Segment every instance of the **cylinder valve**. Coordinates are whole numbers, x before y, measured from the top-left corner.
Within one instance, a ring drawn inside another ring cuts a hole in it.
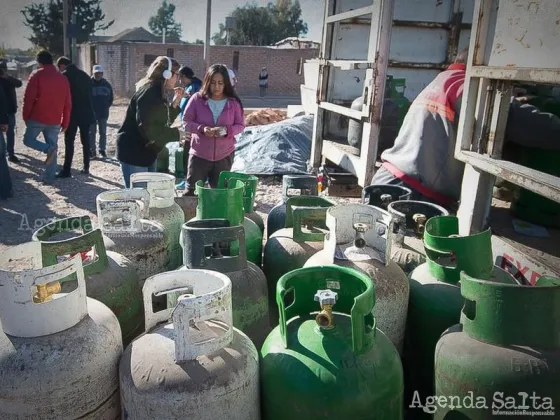
[[[414,222],[416,225],[416,230],[419,235],[423,235],[424,234],[425,226],[427,219],[427,218],[424,214],[419,213],[415,214],[414,214],[412,218]]]
[[[33,303],[42,303],[47,302],[52,300],[53,295],[61,292],[61,285],[59,281],[54,281],[49,283],[43,284],[39,284],[36,286],[37,292],[33,297]]]
[[[324,290],[318,290],[314,297],[315,301],[319,302],[321,307],[321,311],[316,317],[316,321],[320,328],[331,328],[333,325],[333,318],[332,309],[337,300],[338,294],[328,289]]]
[[[354,223],[353,227],[356,232],[356,236],[354,241],[354,245],[358,248],[362,248],[366,246],[365,234],[368,229],[368,225],[364,223]]]
[[[380,197],[381,200],[383,204],[387,205],[391,203],[393,200],[391,194],[382,194]]]

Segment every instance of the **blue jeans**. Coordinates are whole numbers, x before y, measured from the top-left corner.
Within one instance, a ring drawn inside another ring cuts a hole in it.
[[[57,165],[58,137],[60,130],[60,125],[47,125],[35,121],[29,120],[26,124],[26,130],[24,136],[23,141],[26,146],[45,154],[51,150],[54,150],[55,155],[53,161],[45,168],[45,179],[51,179],[55,177]],[[38,136],[42,133],[45,140],[44,142],[37,140]]]
[[[7,198],[12,195],[12,183],[8,165],[6,157],[6,143],[4,133],[0,132],[0,199]]]
[[[7,152],[9,156],[14,156],[15,135],[16,115],[14,114],[8,114],[8,130],[6,134],[7,140]]]
[[[106,152],[106,137],[107,123],[107,119],[98,119],[91,125],[90,132],[90,149],[93,155],[96,150],[96,145],[97,125],[99,125],[99,152]]]
[[[146,167],[137,166],[128,164],[123,162],[120,162],[123,175],[124,183],[126,188],[130,188],[130,178],[132,174],[142,172],[156,172],[156,160],[150,166]]]

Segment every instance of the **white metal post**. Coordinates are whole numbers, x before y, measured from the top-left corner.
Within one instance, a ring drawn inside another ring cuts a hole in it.
[[[370,183],[375,171],[375,163],[377,154],[386,81],[389,58],[395,0],[375,0],[372,17],[368,53],[368,61],[374,62],[374,68],[366,70],[366,78],[365,89],[369,91],[365,103],[368,114],[368,119],[363,125],[360,159],[361,163],[358,173],[358,184],[364,186]],[[377,15],[380,19],[374,19]]]

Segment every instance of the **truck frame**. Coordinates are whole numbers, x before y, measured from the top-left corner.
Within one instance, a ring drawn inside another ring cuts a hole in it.
[[[442,70],[448,65],[463,46],[469,46],[469,58],[456,144],[455,157],[465,163],[459,212],[460,234],[466,235],[489,228],[493,230],[492,244],[496,263],[505,268],[512,265],[524,274],[526,283],[532,284],[543,275],[560,276],[560,231],[549,228],[550,238],[528,238],[516,233],[511,225],[511,215],[496,214],[492,192],[497,177],[560,203],[560,178],[501,159],[507,116],[513,84],[519,82],[560,85],[560,11],[557,0],[436,0],[430,1],[396,0],[325,0],[325,16],[320,58],[309,66],[316,66],[317,78],[307,76],[302,91],[302,102],[307,111],[315,114],[310,166],[317,169],[326,160],[355,175],[360,186],[368,186],[376,168],[377,142],[387,73],[407,78],[407,97],[411,100]],[[356,151],[335,136],[332,121],[347,117],[361,120],[363,124],[361,149]],[[440,61],[417,59],[431,52],[426,30],[447,32],[444,49],[438,44]],[[367,56],[361,59],[348,47],[354,30],[365,43],[364,26],[368,29]],[[342,105],[360,94],[365,98],[362,110],[353,110]],[[428,17],[424,20],[405,20],[400,17],[408,13]],[[413,43],[416,55],[411,58],[405,42]],[[358,87],[349,81],[358,77],[364,81]],[[309,100],[314,92],[315,101]]]

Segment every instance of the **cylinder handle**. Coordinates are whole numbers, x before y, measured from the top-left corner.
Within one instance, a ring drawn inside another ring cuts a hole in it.
[[[318,290],[314,297],[315,301],[319,302],[321,308],[321,312],[316,316],[316,321],[319,327],[326,329],[333,327],[333,307],[336,303],[339,294],[328,289],[324,290]]]

